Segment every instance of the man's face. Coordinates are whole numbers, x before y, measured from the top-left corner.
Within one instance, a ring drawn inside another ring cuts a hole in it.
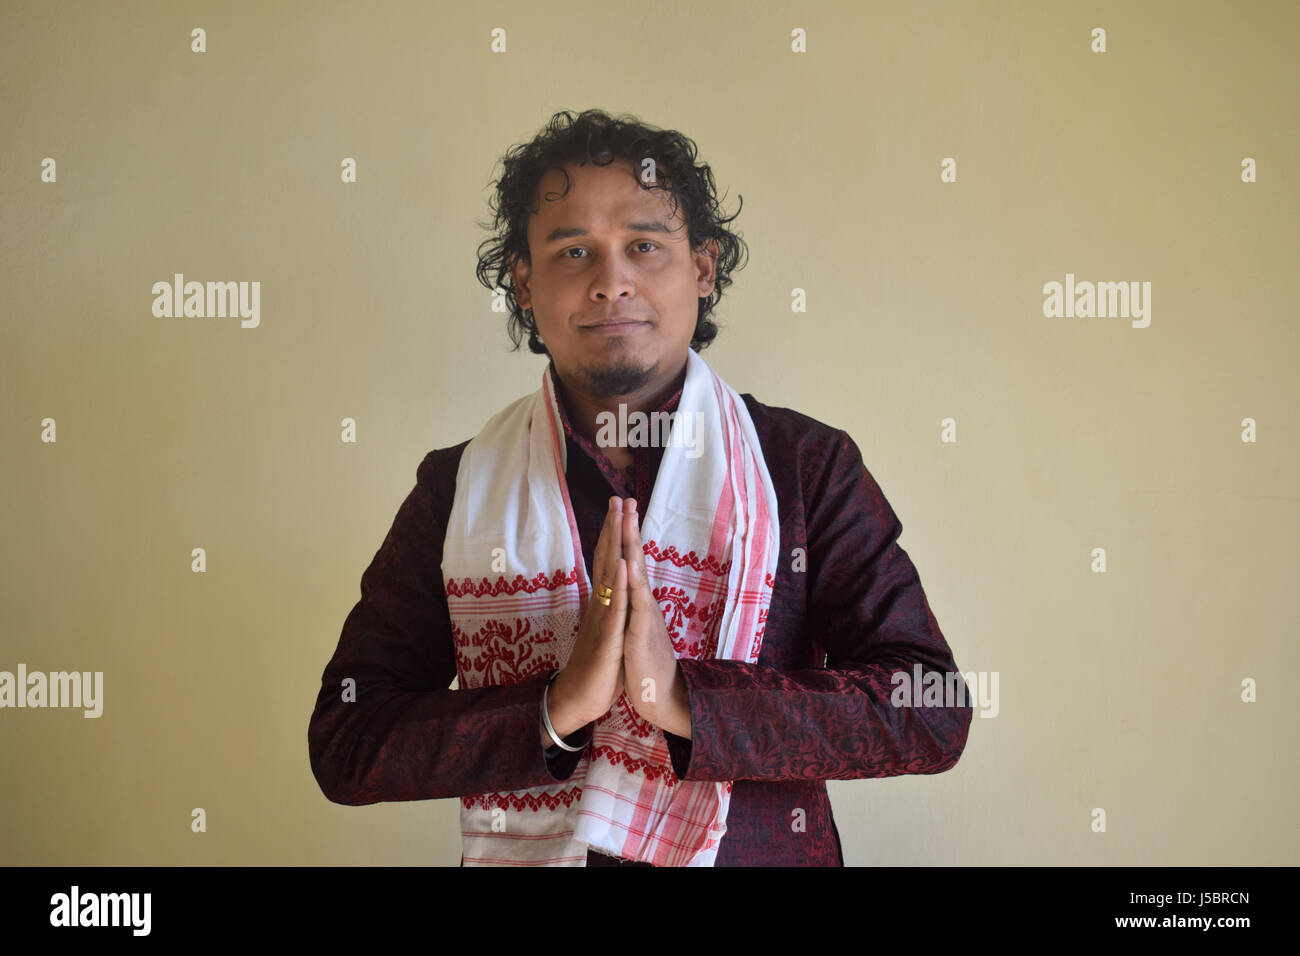
[[[516,298],[522,308],[532,308],[537,327],[562,380],[598,398],[621,396],[662,385],[680,373],[697,322],[699,298],[713,291],[715,252],[692,252],[680,208],[670,219],[671,200],[666,190],[640,188],[630,162],[617,162],[606,165],[566,166],[571,185],[563,199],[545,199],[564,190],[564,179],[557,170],[549,170],[539,185],[538,213],[529,217],[528,238],[531,262],[514,264]],[[602,329],[595,324],[612,318],[634,323]]]

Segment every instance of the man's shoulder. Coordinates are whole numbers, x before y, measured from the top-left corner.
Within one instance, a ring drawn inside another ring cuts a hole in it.
[[[830,455],[848,436],[842,429],[790,408],[762,403],[750,393],[740,393],[749,411],[762,445],[788,452],[793,451],[801,458],[820,458]]]
[[[449,502],[454,491],[456,478],[462,454],[472,439],[467,439],[455,445],[434,449],[427,452],[417,468],[417,487],[422,489],[438,503]]]
[[[469,438],[455,445],[429,450],[421,464],[421,468],[427,467],[440,470],[450,467],[454,473],[465,449],[473,439]]]

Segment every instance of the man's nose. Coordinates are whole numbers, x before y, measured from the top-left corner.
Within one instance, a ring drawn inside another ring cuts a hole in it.
[[[614,257],[608,257],[598,268],[597,274],[592,284],[592,290],[596,299],[613,299],[625,296],[629,297],[635,294],[635,286],[632,282],[625,264]]]

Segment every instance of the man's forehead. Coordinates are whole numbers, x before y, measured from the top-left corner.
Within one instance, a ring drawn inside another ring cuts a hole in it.
[[[681,222],[680,208],[673,217],[671,195],[666,189],[642,188],[631,165],[626,161],[616,161],[606,166],[569,164],[564,167],[569,176],[568,183],[558,169],[550,168],[539,184],[538,195],[541,199],[531,217],[539,228],[557,227],[569,234],[589,224],[601,224],[636,231],[652,228],[649,223],[671,226]]]

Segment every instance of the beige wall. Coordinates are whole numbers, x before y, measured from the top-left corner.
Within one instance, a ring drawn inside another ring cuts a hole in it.
[[[703,355],[734,388],[848,430],[904,524],[903,539],[961,669],[999,673],[999,715],[976,719],[959,766],[940,775],[829,784],[849,864],[1296,864],[1295,710],[1287,691],[1297,670],[1297,362],[1296,5],[1289,3],[901,3],[419,4],[6,4],[0,6],[3,474],[0,669],[103,671],[105,713],[0,709],[0,862],[20,864],[454,864],[459,860],[457,800],[342,808],[323,798],[309,769],[305,731],[323,670],[368,565],[427,451],[471,437],[490,413],[539,386],[542,358],[514,352],[472,271],[495,160],[562,108],[625,111],[694,137],[739,219],[751,258],[721,306],[722,335]],[[261,282],[261,323],[153,317],[151,286],[178,271],[193,279]],[[1151,282],[1150,320],[1044,317],[1044,282],[1078,280]],[[344,156],[360,163],[355,186],[338,181]],[[507,29],[507,53],[488,52],[491,28]],[[357,419],[359,442],[340,442],[342,418]],[[190,832],[191,808],[207,810],[207,833]],[[190,52],[192,27],[206,28],[207,53]],[[1108,52],[1090,52],[1092,28],[1106,28]],[[191,572],[191,548],[206,548],[207,572]],[[793,28],[807,30],[807,53],[790,52]],[[791,312],[793,288],[807,290],[808,312]],[[1242,182],[1242,158],[1257,160],[1258,182]],[[943,158],[956,159],[957,182],[940,182]],[[44,157],[57,161],[57,183],[40,181]],[[1244,678],[1258,681],[1258,702],[1241,702]],[[40,440],[44,418],[57,420],[57,443]],[[1106,833],[1091,831],[1093,807],[1107,811]],[[1107,572],[1091,571],[1093,548],[1105,548]]]

